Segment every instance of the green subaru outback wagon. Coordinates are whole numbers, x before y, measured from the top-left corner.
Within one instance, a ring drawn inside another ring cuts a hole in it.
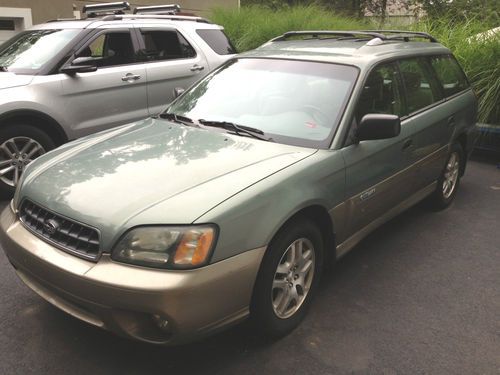
[[[372,230],[425,197],[438,209],[448,206],[455,196],[475,139],[476,99],[465,76],[451,52],[428,34],[390,31],[288,32],[255,50],[237,56],[183,93],[161,115],[74,141],[36,159],[23,175],[13,200],[1,215],[0,243],[22,281],[49,302],[77,318],[119,334],[152,343],[175,344],[199,338],[250,316],[260,330],[273,337],[286,334],[299,324],[311,302],[326,262],[342,257]]]

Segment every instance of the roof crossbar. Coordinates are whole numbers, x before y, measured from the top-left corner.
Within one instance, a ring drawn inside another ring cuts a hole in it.
[[[189,21],[209,24],[213,23],[206,19],[201,17],[191,16],[163,15],[148,14],[141,15],[143,14],[126,14],[124,15],[109,15],[102,18],[102,21],[116,21],[126,19],[134,20],[135,19],[159,19],[177,21]]]
[[[109,14],[124,14],[124,10],[130,10],[130,5],[126,0],[121,2],[102,3],[96,4],[92,4],[84,5],[82,9],[82,13],[86,14],[88,18],[94,18],[100,15]]]
[[[146,6],[136,7],[133,12],[133,14],[145,14],[166,15],[174,15],[180,12],[182,10],[181,9],[180,5],[176,4],[171,4],[167,5],[162,5]]]

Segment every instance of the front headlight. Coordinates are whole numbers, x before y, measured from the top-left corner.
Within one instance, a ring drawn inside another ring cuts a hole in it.
[[[162,226],[140,227],[131,230],[125,234],[115,246],[112,252],[111,258],[116,261],[138,265],[158,268],[175,269],[183,269],[200,267],[208,263],[212,251],[215,245],[216,233],[216,228],[211,225],[205,225],[201,226]]]

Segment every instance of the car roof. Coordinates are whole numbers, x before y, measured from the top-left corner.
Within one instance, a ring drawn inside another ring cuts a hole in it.
[[[394,39],[382,40],[378,37],[347,40],[342,40],[331,38],[285,39],[279,36],[256,49],[239,55],[239,57],[276,58],[281,58],[336,63],[352,65],[362,68],[380,61],[409,56],[439,54],[450,54],[450,50],[437,42],[407,40],[401,39]]]

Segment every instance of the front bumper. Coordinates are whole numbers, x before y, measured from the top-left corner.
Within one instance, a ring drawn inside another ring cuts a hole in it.
[[[68,313],[82,320],[120,335],[158,344],[178,344],[202,337],[230,324],[238,322],[247,316],[254,284],[265,248],[258,248],[198,269],[178,271],[149,269],[114,262],[105,253],[97,263],[81,259],[64,252],[43,241],[24,228],[8,205],[0,215],[0,243],[18,275],[28,286],[49,302]]]

